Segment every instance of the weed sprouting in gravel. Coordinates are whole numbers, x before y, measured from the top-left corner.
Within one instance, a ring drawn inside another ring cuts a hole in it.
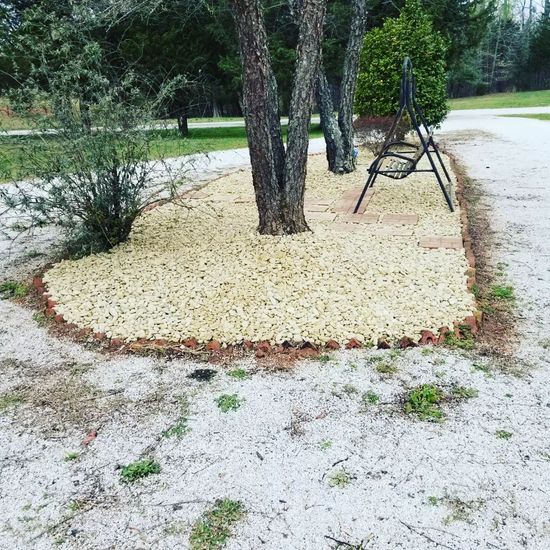
[[[188,419],[184,417],[181,417],[170,427],[167,430],[163,431],[161,435],[166,438],[177,437],[175,438],[180,438],[187,434],[190,429],[188,425]]]
[[[375,370],[379,373],[385,375],[392,375],[396,373],[398,369],[396,365],[392,362],[380,362],[375,366]]]
[[[226,413],[230,411],[235,411],[239,409],[243,401],[237,394],[224,394],[215,399],[215,401],[218,407],[222,412]]]
[[[22,402],[21,396],[14,394],[5,394],[0,396],[0,413]]]
[[[22,298],[28,295],[30,288],[27,284],[14,281],[7,281],[0,283],[0,298],[4,299],[15,298]]]
[[[329,439],[324,439],[319,443],[319,447],[322,449],[320,450],[327,450],[332,447],[332,441]]]
[[[80,455],[79,454],[78,452],[74,452],[74,451],[66,454],[64,460],[67,462],[74,461],[78,459]]]
[[[239,380],[243,380],[247,378],[248,378],[248,374],[245,369],[241,368],[238,368],[227,372],[227,375],[231,377]]]
[[[466,501],[459,498],[451,498],[447,496],[443,499],[444,504],[450,509],[450,514],[443,519],[443,523],[446,525],[456,522],[460,522],[471,523],[471,515],[480,509],[484,504],[484,500],[472,500]]]
[[[331,361],[332,361],[332,356],[328,354],[322,354],[316,359],[320,362],[323,363],[327,363]]]
[[[461,386],[453,386],[450,391],[451,395],[457,398],[462,399],[468,399],[477,397],[479,393],[477,389]]]
[[[490,293],[493,298],[501,300],[512,300],[515,298],[514,291],[513,287],[509,286],[493,285],[490,290]]]
[[[122,481],[126,483],[130,483],[142,478],[147,477],[151,475],[160,473],[160,465],[152,459],[145,459],[131,463],[121,468],[120,476]]]
[[[440,500],[438,497],[434,496],[428,496],[427,500],[430,505],[435,506],[439,505],[440,501]]]
[[[470,325],[459,325],[460,338],[453,332],[448,332],[445,336],[445,344],[449,347],[469,351],[473,349],[475,344]]]
[[[514,435],[510,432],[505,430],[500,429],[495,432],[496,437],[500,439],[508,440]]]
[[[412,389],[408,394],[405,401],[404,408],[405,413],[417,415],[421,420],[426,420],[440,422],[443,418],[443,412],[441,411],[440,404],[444,398],[444,393],[440,389],[433,385],[425,384]]]
[[[345,488],[353,479],[351,475],[343,468],[341,468],[328,476],[328,482],[331,487]]]
[[[216,502],[213,508],[203,514],[200,520],[196,522],[192,529],[189,540],[189,546],[191,550],[214,550],[222,548],[227,542],[231,535],[231,528],[245,515],[245,510],[242,503],[228,499],[224,499]]]
[[[190,427],[188,426],[189,404],[188,398],[185,396],[183,396],[178,399],[180,410],[180,415],[176,422],[170,427],[164,431],[163,431],[161,435],[166,438],[176,437],[177,438],[181,438],[190,431]]]
[[[380,400],[380,396],[371,390],[367,390],[369,391],[363,393],[361,397],[362,410],[365,411],[371,406],[377,405]]]
[[[492,374],[491,370],[489,366],[482,363],[473,362],[472,366],[474,371],[478,371],[482,372],[488,377],[492,376]]]

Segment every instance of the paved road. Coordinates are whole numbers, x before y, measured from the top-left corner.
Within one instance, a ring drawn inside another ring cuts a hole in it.
[[[550,107],[541,108],[464,111],[453,111],[438,134],[457,155],[466,167],[471,177],[480,183],[491,207],[492,227],[496,234],[496,260],[508,264],[506,270],[510,280],[516,291],[520,305],[520,329],[524,338],[521,343],[520,354],[526,356],[545,355],[540,342],[550,337],[550,121],[522,118],[513,118],[498,116],[504,114],[550,113]]]

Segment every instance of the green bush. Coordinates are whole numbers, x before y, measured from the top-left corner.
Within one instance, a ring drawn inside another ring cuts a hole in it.
[[[417,100],[429,124],[436,126],[442,122],[447,113],[445,54],[447,49],[446,43],[440,33],[434,30],[430,17],[423,12],[417,0],[408,0],[399,17],[386,19],[382,27],[371,30],[365,37],[355,100],[355,109],[361,116],[382,117],[394,115],[399,106],[399,98],[401,71],[404,58],[408,56],[412,61],[417,82]]]

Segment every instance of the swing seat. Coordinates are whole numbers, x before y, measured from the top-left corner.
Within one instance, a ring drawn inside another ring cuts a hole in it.
[[[425,151],[423,145],[416,146],[413,144],[405,142],[391,142],[382,152],[369,169],[369,173],[375,170],[379,173],[393,179],[402,179],[414,172],[418,163],[424,155]],[[408,147],[408,150],[403,151],[402,146]],[[392,149],[398,147],[396,151]],[[412,153],[412,157],[407,155]]]

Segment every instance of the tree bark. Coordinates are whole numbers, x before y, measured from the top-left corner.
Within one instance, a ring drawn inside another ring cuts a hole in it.
[[[323,68],[320,67],[317,88],[317,101],[319,110],[321,127],[323,131],[326,147],[326,154],[329,170],[337,174],[341,174],[345,173],[344,166],[343,145],[341,132],[337,120],[334,116],[334,107],[330,87]]]
[[[327,158],[330,170],[337,174],[350,173],[356,169],[356,160],[354,152],[353,107],[360,57],[367,20],[367,5],[365,0],[352,0],[352,10],[349,36],[345,54],[343,73],[340,91],[340,105],[338,111],[337,121],[334,120],[333,107],[327,80],[323,70],[320,70],[318,82],[318,102],[321,119],[321,123],[327,147]]]
[[[338,124],[342,135],[345,170],[349,172],[356,170],[356,158],[354,154],[353,106],[359,67],[359,63],[367,21],[367,5],[365,0],[352,0],[352,13],[349,38],[345,54],[343,76],[341,86],[341,99],[338,114]]]
[[[323,24],[326,0],[304,0],[297,51],[296,69],[289,116],[287,147],[286,154],[283,143],[278,105],[277,85],[271,64],[260,0],[232,0],[233,11],[239,42],[243,74],[243,103],[252,170],[253,182],[259,216],[259,234],[282,235],[291,234],[308,230],[303,210],[309,132],[314,86],[319,64]]]

